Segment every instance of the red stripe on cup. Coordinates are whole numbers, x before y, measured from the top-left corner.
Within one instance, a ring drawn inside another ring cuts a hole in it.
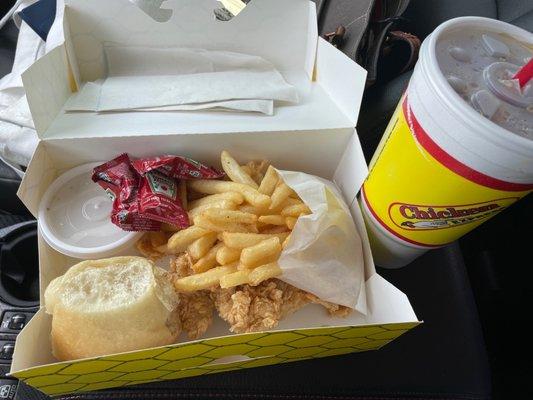
[[[408,104],[406,96],[402,106],[404,115],[406,119],[410,129],[418,143],[439,162],[446,167],[457,174],[473,182],[483,186],[498,190],[507,191],[514,191],[519,192],[533,189],[533,184],[525,184],[509,182],[497,179],[477,171],[469,167],[453,157],[440,147],[427,133],[421,126]]]
[[[373,209],[369,202],[364,189],[364,184],[361,189],[362,199],[365,205],[376,220],[379,224],[391,234],[401,240],[412,244],[430,249],[441,247],[443,245],[430,245],[418,242],[403,236],[398,233],[389,227],[377,214]]]

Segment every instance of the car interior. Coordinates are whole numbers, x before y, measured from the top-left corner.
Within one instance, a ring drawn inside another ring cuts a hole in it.
[[[395,269],[378,268],[378,272],[407,295],[422,324],[380,350],[268,366],[78,394],[58,396],[59,399],[196,399],[201,398],[300,399],[454,399],[471,400],[494,399],[528,399],[533,393],[528,379],[533,371],[528,335],[533,318],[530,308],[533,291],[531,283],[533,262],[528,249],[532,245],[533,195],[529,195],[453,243],[430,251],[403,268]],[[350,40],[358,33],[349,30],[357,0],[317,0],[319,34],[372,72],[364,92],[357,130],[366,161],[370,161],[396,107],[409,82],[418,51],[416,41],[422,41],[440,24],[455,17],[480,16],[500,20],[533,32],[533,2],[529,0],[438,0],[382,1],[395,15],[389,19],[395,30],[409,34],[393,46],[391,36],[386,39],[389,49],[372,58],[369,44],[364,54]],[[10,365],[17,335],[39,308],[39,283],[36,221],[16,195],[22,177],[0,159],[0,398],[27,400],[46,399],[45,395],[9,376]],[[12,20],[0,30],[0,77],[10,73],[17,43],[18,29]],[[3,0],[0,5],[0,18],[13,6],[15,0]]]

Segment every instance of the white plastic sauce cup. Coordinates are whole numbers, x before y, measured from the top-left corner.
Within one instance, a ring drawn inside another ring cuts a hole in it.
[[[112,224],[110,217],[112,206],[112,200],[100,186],[92,181],[91,177],[93,168],[102,163],[91,163],[78,166],[59,176],[49,187],[40,202],[38,216],[38,226],[43,237],[50,246],[59,252],[68,256],[83,259],[97,259],[119,254],[123,250],[129,248],[141,234],[140,232],[127,232]]]

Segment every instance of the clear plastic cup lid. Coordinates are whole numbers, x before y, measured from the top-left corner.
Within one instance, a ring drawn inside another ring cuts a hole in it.
[[[454,30],[443,34],[436,46],[436,53],[439,66],[451,86],[469,105],[486,118],[509,131],[523,137],[533,140],[533,80],[522,86],[518,82],[514,75],[533,58],[533,34],[528,41],[523,41],[509,35],[484,29],[480,27],[473,27]]]

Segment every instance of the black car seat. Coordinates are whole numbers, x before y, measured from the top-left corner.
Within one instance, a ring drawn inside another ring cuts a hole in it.
[[[402,26],[402,30],[415,34],[422,40],[436,28],[440,23],[453,18],[463,16],[479,16],[497,19],[516,25],[529,31],[533,31],[533,1],[529,0],[441,0],[435,1],[411,0],[410,4],[403,16],[405,21]],[[367,160],[369,161],[393,112],[400,97],[407,86],[412,70],[386,82],[380,82],[366,90],[363,101],[357,128]]]

